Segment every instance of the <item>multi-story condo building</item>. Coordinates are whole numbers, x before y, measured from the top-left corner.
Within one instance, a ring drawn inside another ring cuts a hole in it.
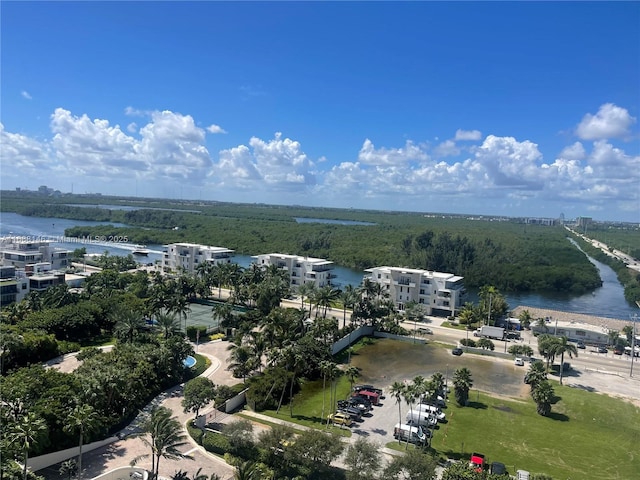
[[[287,272],[290,282],[290,286],[294,291],[301,285],[306,283],[313,284],[318,288],[330,285],[332,285],[332,279],[336,277],[332,272],[334,266],[333,262],[323,259],[293,255],[272,253],[254,256],[256,264],[262,267],[273,265]]]
[[[382,266],[364,270],[370,274],[364,278],[382,285],[399,311],[403,311],[409,301],[424,305],[424,314],[429,315],[453,315],[461,307],[465,291],[462,277],[447,273],[407,268]]]
[[[50,263],[53,270],[65,270],[70,264],[71,251],[52,247],[51,241],[45,240],[32,241],[24,239],[20,237],[5,237],[0,240],[0,262],[3,265],[14,266],[18,268],[27,268],[25,266],[40,263]]]
[[[215,264],[224,264],[231,263],[234,255],[234,251],[226,248],[188,243],[175,243],[167,245],[163,255],[162,268],[163,272],[173,272],[181,270],[192,274],[196,273],[198,265],[208,262]]]
[[[13,266],[0,266],[0,306],[4,307],[5,306],[15,302],[19,302],[26,296],[29,291],[29,281],[24,271],[17,269]]]

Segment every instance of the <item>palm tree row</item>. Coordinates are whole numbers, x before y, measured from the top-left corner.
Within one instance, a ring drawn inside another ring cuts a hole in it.
[[[566,353],[571,358],[578,356],[577,347],[573,344],[568,342],[568,338],[566,336],[558,337],[546,334],[542,335],[538,336],[538,346],[540,354],[547,360],[547,371],[549,368],[549,364],[553,362],[556,356],[560,355],[559,380],[562,386],[564,368],[564,357]]]

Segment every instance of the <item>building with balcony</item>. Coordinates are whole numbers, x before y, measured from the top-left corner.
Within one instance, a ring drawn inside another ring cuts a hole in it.
[[[45,240],[32,241],[19,237],[5,237],[0,240],[0,262],[2,265],[13,266],[17,268],[25,268],[29,265],[41,263],[50,263],[53,270],[64,270],[70,266],[72,252],[68,250],[53,247],[51,241]]]
[[[465,291],[462,277],[447,273],[398,267],[381,266],[365,270],[368,274],[364,277],[372,282],[380,284],[394,302],[398,311],[404,311],[406,305],[411,301],[424,306],[424,314],[429,315],[439,315],[446,316],[455,315],[456,311],[460,309],[464,301]]]
[[[183,271],[195,274],[199,265],[208,262],[214,264],[226,264],[231,263],[234,256],[234,251],[226,248],[188,243],[176,243],[166,245],[162,261],[162,270],[167,273],[172,272]]]
[[[0,266],[0,306],[3,307],[12,303],[21,301],[29,292],[29,282],[23,270],[19,270],[12,266]]]
[[[332,285],[332,281],[336,276],[332,272],[334,268],[333,262],[323,259],[293,255],[272,253],[270,254],[263,254],[251,257],[257,259],[253,262],[262,267],[273,265],[287,272],[289,279],[291,288],[295,291],[301,285],[307,283],[312,284],[319,288]]]

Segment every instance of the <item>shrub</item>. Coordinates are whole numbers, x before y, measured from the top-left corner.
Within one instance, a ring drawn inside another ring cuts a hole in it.
[[[476,347],[476,342],[472,339],[461,339],[460,342],[461,345],[471,347]]]
[[[224,436],[220,434],[214,432],[206,431],[202,438],[202,446],[208,451],[219,455],[223,455],[226,453],[231,451],[231,445],[228,439]]]
[[[199,445],[202,445],[202,443],[204,432],[203,430],[195,426],[191,420],[187,422],[186,427],[189,434]]]
[[[221,333],[216,333],[209,336],[209,340],[212,341],[225,338],[225,334]]]
[[[79,351],[81,347],[79,343],[63,340],[58,340],[58,350],[61,355],[67,354],[68,353],[75,352]]]
[[[80,351],[76,357],[78,361],[83,361],[93,357],[101,354],[102,350],[96,347],[89,347]]]
[[[208,327],[201,325],[196,325],[194,326],[188,326],[186,331],[188,338],[192,341],[196,341],[197,338],[207,338],[206,332]],[[199,336],[198,334],[199,331]]]

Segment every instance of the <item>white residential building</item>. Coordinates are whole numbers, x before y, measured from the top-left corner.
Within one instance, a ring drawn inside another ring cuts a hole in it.
[[[3,237],[0,241],[0,264],[8,266],[14,266],[17,268],[25,268],[29,265],[45,263],[50,263],[53,270],[65,270],[70,264],[72,251],[53,247],[50,240],[30,240],[17,236],[14,237]]]
[[[254,256],[256,264],[262,267],[273,265],[286,271],[290,280],[290,286],[294,291],[301,285],[305,283],[314,284],[317,288],[332,285],[332,279],[336,277],[332,272],[334,266],[333,262],[323,259],[293,255],[273,253]]]
[[[215,264],[224,264],[231,263],[234,255],[234,251],[226,248],[188,243],[176,243],[167,245],[163,255],[162,268],[163,272],[169,272],[182,270],[194,274],[199,265],[207,262]]]
[[[406,268],[382,266],[364,270],[370,274],[365,279],[381,284],[399,311],[404,311],[406,303],[413,301],[424,306],[424,314],[429,315],[455,315],[456,310],[461,308],[465,291],[462,277],[448,273]]]

